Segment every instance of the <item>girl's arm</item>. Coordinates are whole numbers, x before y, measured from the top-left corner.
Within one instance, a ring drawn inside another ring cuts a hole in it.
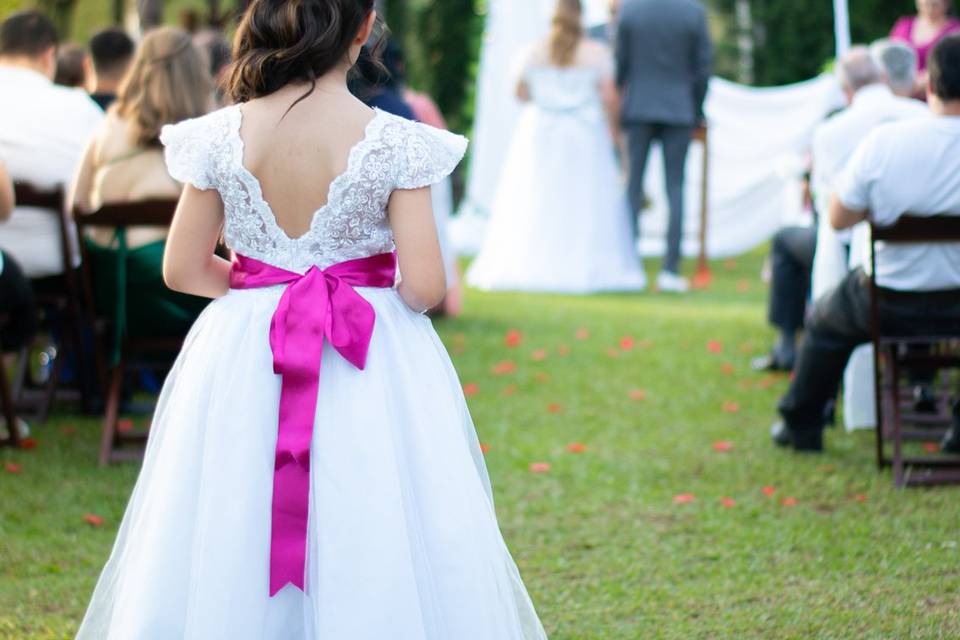
[[[398,190],[393,193],[387,208],[398,254],[399,268],[402,278],[398,292],[407,305],[416,312],[425,312],[437,306],[443,299],[447,290],[445,270],[432,209],[431,189],[428,187],[414,190]]]
[[[166,244],[163,267],[164,281],[171,290],[207,298],[218,298],[228,293],[231,263],[215,254],[224,221],[224,209],[219,193],[215,190],[200,190],[187,184],[180,200]]]
[[[0,220],[5,220],[10,217],[15,204],[15,200],[13,186],[12,182],[7,172],[4,162],[0,159]]]
[[[93,211],[94,207],[92,193],[93,180],[95,171],[95,160],[97,153],[97,144],[98,136],[94,136],[88,144],[85,150],[68,195],[67,204],[70,210],[77,210],[84,213],[89,213]]]

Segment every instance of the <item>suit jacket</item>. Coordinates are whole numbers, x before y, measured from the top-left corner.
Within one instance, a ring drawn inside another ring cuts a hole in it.
[[[627,0],[622,7],[616,41],[617,83],[623,93],[623,123],[655,123],[695,126],[703,119],[703,106],[713,66],[713,48],[708,29],[705,8],[696,0]]]

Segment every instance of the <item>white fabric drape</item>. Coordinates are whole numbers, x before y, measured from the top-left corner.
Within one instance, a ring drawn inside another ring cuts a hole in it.
[[[814,128],[831,111],[843,104],[840,91],[832,75],[795,85],[769,89],[750,88],[716,78],[712,81],[706,109],[710,125],[710,170],[708,251],[713,258],[740,254],[769,239],[782,224],[794,221],[800,214],[799,178]],[[481,64],[477,108],[467,198],[451,228],[452,241],[460,253],[472,255],[478,250],[520,108],[513,96],[513,69],[518,55],[547,31],[552,0],[517,2],[513,0],[491,0]],[[642,218],[643,253],[656,254],[663,252],[667,221],[666,200],[659,150],[655,149],[646,179],[652,207]],[[698,250],[702,148],[695,144],[689,157],[684,250],[690,256]],[[602,16],[606,1],[595,0],[587,4],[591,17]]]
[[[851,48],[851,37],[849,11],[849,4],[848,0],[834,0],[834,18],[835,30],[836,52],[838,58],[845,54]]]

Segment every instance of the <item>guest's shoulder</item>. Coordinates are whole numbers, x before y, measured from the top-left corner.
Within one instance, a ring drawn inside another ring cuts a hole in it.
[[[50,100],[55,102],[65,113],[70,113],[72,117],[80,116],[97,121],[103,120],[104,114],[102,110],[84,90],[78,88],[66,87],[53,84],[50,87]]]

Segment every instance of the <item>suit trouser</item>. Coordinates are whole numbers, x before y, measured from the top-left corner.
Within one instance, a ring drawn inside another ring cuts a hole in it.
[[[769,323],[785,332],[797,332],[803,325],[806,308],[810,293],[811,276],[816,244],[817,229],[810,227],[786,227],[778,232],[774,237],[771,250],[772,278],[768,312]]]
[[[0,346],[4,352],[15,351],[28,343],[37,329],[38,320],[34,294],[30,284],[18,265],[7,253],[3,254],[3,269],[0,273],[0,311],[7,315],[7,325],[0,327]]]
[[[843,374],[853,350],[871,340],[871,308],[868,277],[861,269],[852,272],[833,290],[823,296],[815,305],[800,350],[793,381],[777,407],[792,431],[817,430],[823,427],[824,410],[828,401],[836,397]],[[885,334],[902,336],[921,335],[960,335],[960,290],[931,292],[903,292],[887,290],[883,292],[880,311],[882,329]]]
[[[680,267],[684,217],[684,193],[686,158],[694,130],[693,126],[656,123],[628,123],[626,127],[630,165],[628,193],[631,207],[631,223],[635,238],[639,238],[639,226],[637,217],[643,205],[644,197],[644,183],[649,151],[654,140],[660,140],[663,149],[666,187],[669,203],[669,222],[667,238],[667,249],[663,269],[676,274]]]

